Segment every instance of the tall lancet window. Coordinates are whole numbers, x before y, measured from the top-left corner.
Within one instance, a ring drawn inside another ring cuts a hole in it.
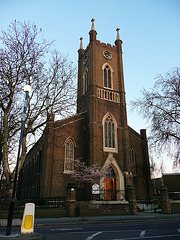
[[[110,68],[107,64],[104,69],[104,87],[108,88],[112,88],[112,85],[111,72]]]
[[[72,172],[74,169],[74,143],[72,139],[70,138],[68,138],[65,143],[65,155],[64,168],[64,172]]]
[[[115,120],[111,115],[112,114],[107,114],[103,119],[103,137],[104,151],[115,152],[117,152],[117,124]]]
[[[136,153],[133,147],[131,145],[130,150],[130,161],[131,173],[135,175],[136,175],[137,171],[136,170]]]
[[[83,74],[83,95],[87,92],[88,88],[88,69],[86,68]]]
[[[106,62],[106,64],[105,62],[102,66],[103,74],[103,84],[104,88],[114,89],[113,88],[113,70],[111,66]]]

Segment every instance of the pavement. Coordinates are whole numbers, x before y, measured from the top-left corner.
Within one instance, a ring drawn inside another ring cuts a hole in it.
[[[171,214],[153,213],[149,213],[141,212],[143,213],[139,213],[136,215],[128,215],[112,216],[108,216],[86,217],[75,217],[71,218],[67,217],[61,218],[35,218],[35,227],[45,226],[72,225],[98,224],[119,223],[141,222],[158,221],[180,221],[180,214]],[[5,239],[11,240],[12,239],[22,239],[20,240],[27,239],[43,239],[43,237],[40,233],[39,236],[37,233],[33,235],[26,234],[27,236],[23,235],[17,236],[10,236],[8,237],[0,235],[0,240]],[[16,227],[20,227],[21,225],[21,219],[13,219],[12,226]],[[7,221],[6,219],[0,219],[0,227],[6,227]],[[31,238],[29,238],[29,235],[30,235]]]

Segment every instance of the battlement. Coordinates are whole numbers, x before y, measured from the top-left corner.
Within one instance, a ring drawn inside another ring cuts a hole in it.
[[[98,40],[96,40],[96,44],[97,43],[105,47],[111,48],[111,49],[115,50],[117,47],[114,45],[110,45],[112,44],[102,42]]]

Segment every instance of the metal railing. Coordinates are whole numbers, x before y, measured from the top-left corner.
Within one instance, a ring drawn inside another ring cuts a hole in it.
[[[35,203],[36,206],[50,208],[58,208],[64,210],[65,208],[65,197],[49,197],[51,198],[46,198],[30,199],[24,199],[19,201],[19,205],[24,205],[25,203],[30,202]]]
[[[145,200],[137,200],[136,202],[137,206],[137,210],[139,211],[146,212],[160,212],[162,211],[159,203],[158,199],[153,199],[155,200],[148,200],[148,202]]]
[[[53,198],[49,198],[45,199],[46,203],[46,206],[51,207],[62,209],[65,209],[65,198],[63,197],[51,197]]]
[[[124,201],[125,199],[125,190],[94,190],[96,191],[92,191],[91,200],[104,201],[113,201],[120,200]]]

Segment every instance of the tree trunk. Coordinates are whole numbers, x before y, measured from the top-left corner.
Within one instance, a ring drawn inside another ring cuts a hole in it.
[[[2,145],[3,151],[2,158],[3,166],[7,182],[8,186],[10,183],[11,172],[10,170],[8,160],[8,130],[9,132],[8,125],[8,114],[6,113],[4,113],[4,117],[3,121],[4,129],[2,137]]]

